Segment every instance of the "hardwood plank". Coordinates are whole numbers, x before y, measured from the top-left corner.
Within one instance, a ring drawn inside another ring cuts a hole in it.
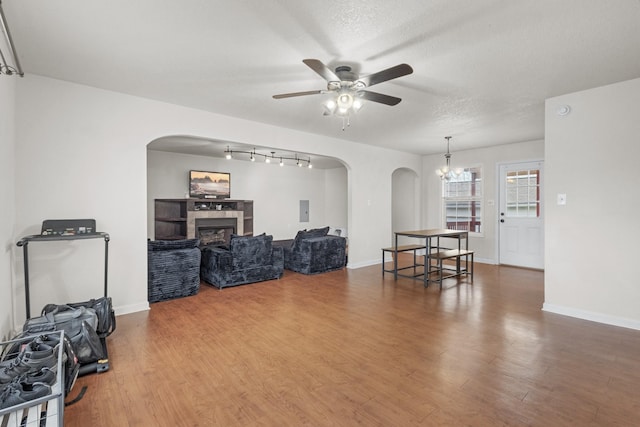
[[[219,290],[203,284],[197,296],[153,304],[149,312],[118,316],[118,328],[108,340],[111,370],[79,378],[74,393],[84,384],[89,388],[84,399],[65,409],[65,426],[349,426],[472,425],[476,426],[523,425],[636,425],[640,412],[640,397],[635,391],[640,380],[640,332],[579,320],[541,311],[543,296],[543,272],[477,263],[474,284],[463,278],[445,280],[442,292],[435,286],[424,288],[421,281],[382,275],[378,266],[307,276],[287,271],[282,279]]]

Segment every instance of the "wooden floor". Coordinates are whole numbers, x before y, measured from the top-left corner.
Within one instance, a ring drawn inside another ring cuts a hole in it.
[[[283,279],[219,290],[203,285],[197,296],[153,304],[150,311],[117,317],[117,330],[108,340],[111,368],[108,372],[81,377],[72,394],[85,385],[89,388],[83,400],[65,409],[65,426],[375,426],[589,426],[640,426],[640,331],[614,327],[543,312],[543,272],[477,264],[473,285],[465,279],[447,279],[441,292],[436,285],[425,289],[421,282],[381,275],[379,266],[307,276],[286,271]]]

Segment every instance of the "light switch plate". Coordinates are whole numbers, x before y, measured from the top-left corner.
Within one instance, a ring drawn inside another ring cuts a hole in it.
[[[557,205],[566,205],[567,198],[566,194],[562,193],[558,193],[557,196]]]

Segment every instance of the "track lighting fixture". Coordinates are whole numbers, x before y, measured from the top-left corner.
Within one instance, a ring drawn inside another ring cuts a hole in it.
[[[270,154],[264,154],[257,152],[255,148],[251,151],[235,150],[231,150],[228,145],[224,152],[226,159],[232,159],[234,154],[238,154],[249,155],[249,160],[253,162],[258,158],[263,158],[265,163],[271,163],[272,160],[278,160],[280,166],[284,166],[284,161],[286,160],[295,161],[295,164],[299,167],[305,166],[310,169],[313,167],[310,158],[300,158],[296,153],[294,157],[289,157],[280,155],[276,155],[276,151],[271,151]]]

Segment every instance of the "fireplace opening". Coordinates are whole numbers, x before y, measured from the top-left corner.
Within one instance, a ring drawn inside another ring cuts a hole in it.
[[[196,219],[195,230],[195,237],[200,239],[200,243],[202,246],[207,245],[228,245],[230,242],[231,235],[236,232],[236,218],[202,218],[200,219]]]

